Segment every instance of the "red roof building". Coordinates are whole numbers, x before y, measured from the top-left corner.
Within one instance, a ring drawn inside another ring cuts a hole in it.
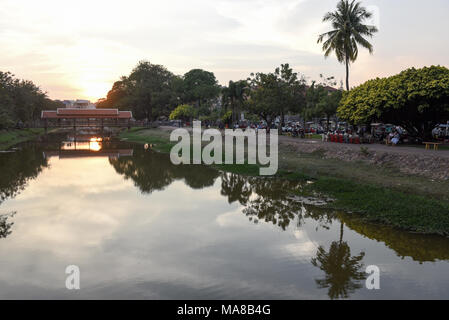
[[[117,109],[89,109],[67,108],[59,108],[56,110],[50,110],[42,111],[41,116],[42,119],[89,119],[93,118],[98,119],[132,119],[132,111],[120,111]]]

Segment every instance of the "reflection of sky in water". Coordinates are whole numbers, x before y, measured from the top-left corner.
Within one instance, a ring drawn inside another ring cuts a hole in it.
[[[163,190],[143,195],[131,180],[124,180],[109,163],[108,158],[90,158],[66,159],[50,158],[50,169],[46,169],[15,198],[5,201],[0,208],[2,213],[16,211],[11,235],[0,241],[0,298],[244,298],[327,298],[327,289],[317,289],[314,279],[322,277],[322,272],[310,263],[320,245],[327,249],[333,241],[339,241],[340,223],[335,219],[329,229],[317,228],[318,223],[308,217],[300,228],[293,221],[286,230],[265,222],[253,223],[242,212],[242,206],[236,202],[230,205],[225,197],[220,194],[221,178],[217,179],[212,187],[194,190],[178,179]],[[375,264],[381,268],[381,290],[377,292],[359,289],[350,298],[449,298],[448,262],[427,262],[420,264],[408,257],[402,259],[382,243],[366,238],[344,226],[344,235],[353,256],[365,251],[364,265]],[[81,270],[81,290],[76,292],[65,290],[65,266],[77,264]]]

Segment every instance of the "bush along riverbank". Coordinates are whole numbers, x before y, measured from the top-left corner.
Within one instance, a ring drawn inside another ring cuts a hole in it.
[[[44,133],[44,129],[40,128],[31,128],[29,129],[20,129],[4,130],[0,131],[0,150],[6,150],[11,147],[19,143],[34,139],[38,137]]]
[[[309,175],[310,168],[301,168],[301,161],[293,165],[290,157],[288,163],[282,163],[282,156],[280,155],[280,169],[276,176],[280,178],[304,182],[305,186],[301,195],[311,195],[334,199],[326,205],[331,210],[340,210],[351,213],[368,222],[388,225],[401,229],[426,234],[436,234],[449,237],[449,202],[440,198],[407,191],[407,192],[367,182],[356,181],[348,177],[334,177],[317,174]],[[156,129],[136,129],[120,133],[120,138],[127,141],[150,144],[154,150],[165,153],[169,152],[174,143],[169,141],[169,132]],[[219,170],[244,175],[257,176],[259,172],[258,165],[214,165],[213,167]],[[368,175],[366,180],[370,180]]]

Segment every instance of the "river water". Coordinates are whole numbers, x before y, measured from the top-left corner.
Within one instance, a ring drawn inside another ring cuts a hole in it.
[[[252,178],[221,172],[202,166],[173,166],[167,156],[135,144],[91,140],[74,142],[69,139],[65,142],[27,143],[14,152],[0,154],[0,298],[79,299],[309,299],[407,299],[424,298],[449,299],[449,238],[420,235],[362,222],[355,216],[322,208],[317,202],[299,197],[304,186],[299,183],[284,180]],[[65,268],[74,264],[80,269],[80,290],[67,290]],[[368,265],[376,265],[380,270],[380,290],[368,290],[365,285]]]

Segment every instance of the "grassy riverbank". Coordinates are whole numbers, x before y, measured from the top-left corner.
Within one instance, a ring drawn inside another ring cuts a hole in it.
[[[288,179],[304,181],[309,179],[315,183],[308,184],[304,192],[311,194],[320,194],[332,197],[335,201],[329,204],[330,208],[356,213],[363,219],[367,221],[385,224],[404,229],[422,233],[449,235],[449,181],[436,181],[420,176],[401,174],[388,167],[379,167],[360,162],[356,163],[324,158],[320,152],[305,154],[291,151],[281,144],[280,147],[278,176]],[[119,136],[128,141],[153,144],[153,148],[162,152],[169,152],[174,143],[169,142],[169,132],[156,129],[134,129],[128,132],[124,132]],[[258,175],[258,167],[254,165],[215,165],[217,169],[245,175]]]
[[[26,141],[31,140],[36,138],[44,133],[44,129],[40,128],[33,128],[29,129],[17,129],[0,131],[0,150],[5,150],[19,143]]]

